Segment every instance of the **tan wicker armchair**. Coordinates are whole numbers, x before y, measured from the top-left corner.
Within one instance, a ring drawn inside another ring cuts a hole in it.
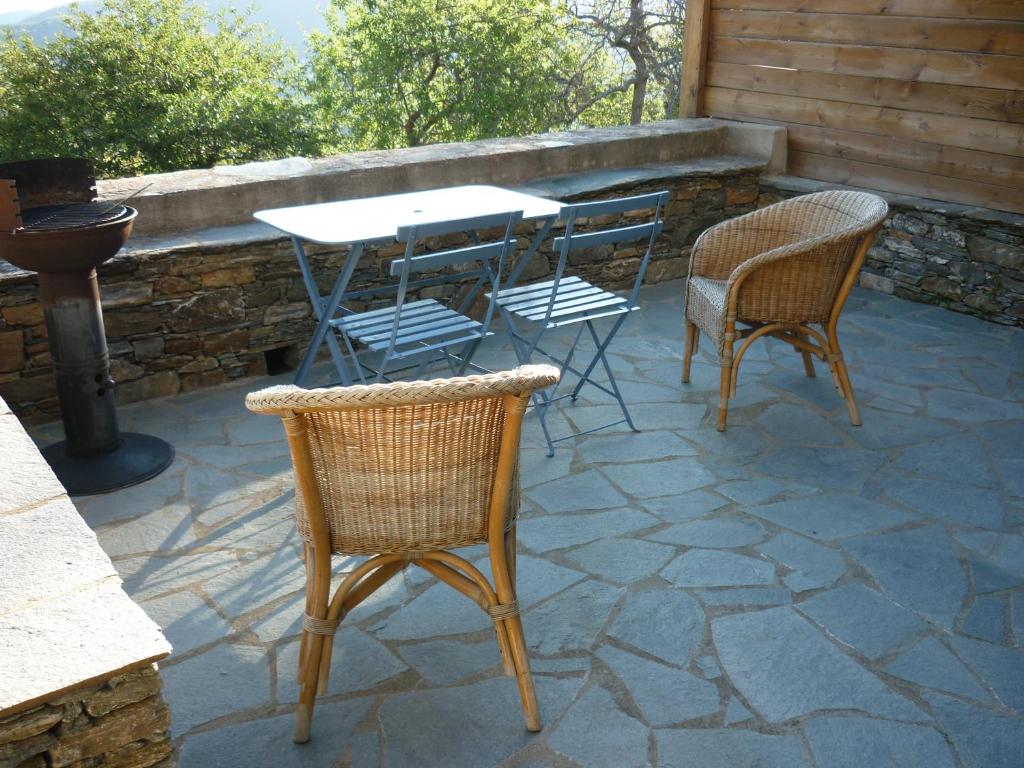
[[[558,382],[557,368],[535,364],[507,372],[447,379],[308,390],[292,386],[273,387],[247,395],[246,406],[254,412],[281,416],[293,461],[296,488],[296,522],[305,547],[306,601],[299,661],[300,698],[293,732],[296,743],[308,742],[315,697],[327,687],[333,636],[341,620],[354,607],[412,562],[474,600],[494,621],[505,672],[516,677],[528,730],[539,731],[541,724],[516,600],[515,577],[515,522],[518,509],[518,463],[521,420],[532,392]],[[446,549],[487,542],[495,586],[471,563]],[[331,554],[373,555],[348,575],[331,597]]]
[[[852,425],[861,423],[836,331],[839,316],[854,284],[866,254],[888,210],[886,202],[875,195],[851,191],[826,191],[787,200],[711,227],[697,240],[692,252],[685,301],[686,340],[681,381],[689,382],[692,355],[697,349],[701,332],[716,345],[721,367],[717,430],[725,431],[729,398],[735,396],[738,369],[743,356],[753,341],[767,334],[784,340],[802,354],[807,376],[815,376],[811,354],[828,363],[837,389],[846,402]],[[814,323],[822,326],[823,333],[811,327]],[[741,344],[734,354],[734,345],[741,339]],[[747,326],[737,330],[737,322]]]

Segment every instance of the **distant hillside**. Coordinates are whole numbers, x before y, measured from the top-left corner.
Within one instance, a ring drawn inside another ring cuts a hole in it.
[[[304,37],[308,31],[325,29],[323,10],[329,0],[198,0],[215,12],[223,8],[235,7],[240,8],[253,7],[252,20],[262,24],[285,44],[302,54],[305,46]],[[18,12],[0,14],[0,29],[8,28],[18,32],[27,31],[38,44],[67,29],[61,19],[68,9],[66,4],[37,14]],[[95,13],[101,5],[100,0],[79,0],[78,7],[90,13]]]

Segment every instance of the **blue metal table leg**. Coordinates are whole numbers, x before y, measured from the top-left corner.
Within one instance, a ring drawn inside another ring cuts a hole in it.
[[[348,386],[352,381],[342,353],[337,341],[330,333],[330,322],[336,312],[364,248],[364,243],[354,244],[351,248],[342,269],[335,282],[330,295],[325,301],[321,296],[312,275],[304,249],[298,238],[293,238],[293,242],[299,262],[304,283],[311,300],[318,323],[313,336],[300,364],[294,380],[296,385],[302,386],[308,376],[319,349],[326,339],[337,371],[343,385]]]

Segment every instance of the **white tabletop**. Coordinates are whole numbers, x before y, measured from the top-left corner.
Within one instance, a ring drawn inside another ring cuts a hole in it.
[[[254,214],[255,218],[300,239],[323,244],[338,244],[377,241],[394,237],[399,226],[474,217],[521,210],[525,219],[539,219],[558,215],[561,206],[560,202],[490,186],[476,185],[429,190],[403,194],[374,197],[259,211]]]

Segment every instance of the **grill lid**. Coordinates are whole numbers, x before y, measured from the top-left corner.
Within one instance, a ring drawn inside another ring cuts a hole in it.
[[[123,217],[129,211],[126,206],[118,204],[112,205],[106,202],[85,202],[35,207],[21,212],[22,229],[26,231],[44,231],[86,228],[99,225]]]

